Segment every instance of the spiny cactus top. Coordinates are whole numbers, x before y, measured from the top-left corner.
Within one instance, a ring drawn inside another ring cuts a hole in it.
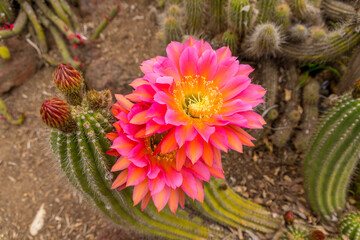
[[[341,219],[339,223],[339,230],[351,240],[359,240],[360,238],[360,213],[356,212],[352,212],[344,215]]]
[[[145,208],[151,197],[159,211],[168,203],[172,211],[176,211],[178,203],[182,204],[185,193],[194,199],[202,201],[203,197],[202,181],[209,181],[210,175],[220,178],[224,178],[222,167],[220,150],[227,151],[229,147],[241,152],[243,145],[253,146],[252,142],[253,138],[241,128],[261,128],[265,122],[262,117],[253,111],[253,107],[263,102],[265,91],[261,86],[252,84],[248,75],[253,69],[247,65],[240,65],[227,46],[214,51],[207,42],[195,40],[191,37],[186,43],[172,42],[167,48],[168,57],[159,57],[143,62],[141,69],[145,76],[134,80],[131,85],[136,89],[128,96],[116,95],[117,102],[114,106],[113,112],[118,121],[114,125],[118,131],[108,136],[114,142],[112,147],[121,156],[112,171],[122,171],[114,183],[113,188],[122,188],[135,185],[133,198],[135,204],[142,200]]]

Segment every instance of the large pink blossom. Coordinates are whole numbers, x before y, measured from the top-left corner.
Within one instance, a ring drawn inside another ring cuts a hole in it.
[[[113,172],[121,171],[113,183],[112,188],[120,190],[130,186],[134,186],[133,195],[134,206],[141,202],[141,209],[145,209],[151,198],[159,211],[163,209],[167,203],[172,212],[175,213],[179,204],[184,208],[185,194],[192,198],[202,202],[204,198],[203,181],[209,181],[211,175],[220,178],[224,178],[223,172],[220,166],[221,162],[220,151],[215,157],[215,161],[210,168],[202,161],[198,161],[194,164],[187,158],[184,150],[173,149],[172,151],[162,154],[156,149],[160,142],[162,147],[166,147],[168,142],[166,137],[168,131],[160,133],[146,134],[146,124],[140,124],[138,120],[136,124],[131,123],[131,120],[141,116],[142,110],[150,108],[147,103],[139,103],[135,105],[129,101],[122,95],[116,95],[117,102],[113,106],[112,112],[118,121],[114,123],[116,132],[106,134],[108,138],[113,141],[112,148],[108,153],[119,157],[117,161],[112,168]]]
[[[161,154],[167,154],[174,151],[184,152],[194,165],[201,159],[209,168],[213,166],[215,157],[219,155],[221,150],[226,152],[230,148],[242,152],[242,145],[253,146],[251,140],[255,140],[242,128],[261,128],[265,122],[263,118],[252,109],[262,102],[265,91],[261,86],[253,84],[248,76],[253,70],[249,65],[240,64],[232,55],[228,47],[225,47],[215,50],[206,42],[190,39],[184,44],[177,42],[171,42],[166,49],[167,57],[157,57],[142,63],[141,69],[145,76],[135,80],[130,84],[136,89],[125,98],[135,103],[140,110],[135,114],[129,115],[129,122],[135,125],[147,125],[142,134],[148,135],[167,132],[163,141],[159,143],[156,150]],[[184,162],[179,157],[176,162],[180,169]]]

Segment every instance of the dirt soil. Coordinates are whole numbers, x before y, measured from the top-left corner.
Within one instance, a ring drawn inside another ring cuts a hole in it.
[[[90,208],[70,186],[58,167],[49,146],[49,129],[40,121],[39,110],[43,101],[51,97],[60,97],[52,83],[53,67],[42,67],[35,75],[20,86],[3,95],[2,98],[15,118],[23,111],[27,117],[23,125],[18,126],[10,125],[4,119],[0,121],[0,240],[15,239],[149,239],[145,236],[140,236],[114,225],[104,217]],[[97,88],[109,87],[119,93],[128,93],[132,90],[126,85],[134,79],[141,76],[139,65],[145,60],[155,56],[164,54],[164,49],[156,40],[155,35],[159,28],[149,16],[149,9],[152,5],[140,0],[120,1],[121,12],[101,35],[102,40],[90,46],[80,46],[87,54],[78,57],[86,63],[87,71],[84,75],[90,79],[90,84]],[[298,155],[293,155],[291,149],[270,151],[262,142],[256,149],[244,148],[244,155],[232,152],[223,155],[225,172],[228,182],[239,194],[265,206],[272,211],[282,215],[287,210],[293,210],[299,219],[313,223],[319,220],[314,217],[306,204]],[[114,0],[104,1],[82,20],[87,27],[87,37],[92,29],[100,23],[104,14],[109,12],[119,2]],[[33,237],[28,229],[42,205],[45,211],[44,224],[40,231]],[[147,1],[155,5],[157,1]],[[291,164],[286,160],[291,158]]]

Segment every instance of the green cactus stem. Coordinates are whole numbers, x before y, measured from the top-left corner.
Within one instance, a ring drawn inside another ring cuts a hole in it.
[[[309,37],[309,30],[305,25],[301,24],[294,24],[289,30],[289,35],[290,41],[298,43],[299,42],[305,42]]]
[[[288,4],[286,3],[282,3],[284,4],[280,4],[275,7],[275,12],[274,19],[275,17],[275,22],[284,29],[286,29],[290,27],[291,23],[291,18],[292,16],[290,8]]]
[[[168,17],[167,17],[164,24],[164,28],[165,40],[166,44],[168,44],[172,41],[181,41],[182,35],[182,34],[179,22],[176,19],[176,18],[170,16]]]
[[[46,37],[43,29],[39,21],[38,20],[36,15],[33,9],[30,4],[26,1],[24,1],[20,3],[22,8],[25,11],[35,30],[36,34],[37,37],[39,42],[39,46],[41,50],[41,52],[46,53],[48,48],[47,46]]]
[[[61,5],[59,1],[60,0],[49,0],[50,3],[55,12],[58,16],[69,28],[73,30],[72,27],[71,23],[67,16],[67,15]]]
[[[214,19],[216,28],[216,31],[219,32],[225,29],[226,26],[224,25],[226,13],[225,15],[225,6],[227,1],[225,0],[211,0],[211,7],[212,15]]]
[[[301,62],[325,62],[330,61],[335,59],[339,56],[348,51],[359,44],[360,40],[360,34],[357,28],[357,24],[353,24],[342,28],[333,32],[329,33],[327,40],[316,44],[303,44],[299,45],[289,44],[283,44],[282,49],[284,56],[295,59]]]
[[[213,179],[208,183],[204,184],[205,199],[203,203],[194,202],[194,205],[198,211],[198,213],[203,215],[217,222],[236,228],[247,229],[263,233],[272,233],[280,227],[281,223],[281,219],[272,216],[271,213],[264,208],[239,196],[228,186],[224,180],[218,179]]]
[[[27,22],[27,15],[23,9],[21,9],[15,21],[14,26],[12,30],[1,30],[0,33],[0,39],[4,39],[12,37],[18,35],[24,28]]]
[[[14,15],[13,10],[9,1],[10,0],[0,0],[0,24],[3,24],[7,22],[13,22],[14,18]]]
[[[339,84],[339,91],[337,91],[341,94],[344,94],[348,92],[353,90],[354,86],[356,83],[360,78],[360,67],[359,69],[360,61],[360,47],[357,47],[353,52],[348,64],[346,70],[345,74],[341,77]],[[355,96],[354,96],[354,98],[359,98]],[[358,89],[360,86],[357,86]],[[358,91],[360,92],[360,88]]]
[[[318,119],[318,104],[320,95],[319,92],[320,88],[320,84],[315,80],[311,79],[304,88],[303,93],[303,113],[302,118],[301,131],[296,137],[294,143],[295,146],[298,151],[305,151],[308,146],[309,141],[310,141],[313,130],[317,123]]]
[[[344,1],[328,0],[324,0],[322,1],[321,2],[321,6],[324,12],[327,17],[334,21],[340,21],[342,22],[353,18],[357,14],[354,6],[348,3],[342,2]]]
[[[91,38],[91,40],[95,40],[99,37],[101,32],[105,29],[112,20],[119,14],[120,10],[120,5],[118,5],[114,8],[113,8],[108,17],[106,16],[105,18],[98,27],[95,31]]]
[[[66,0],[60,0],[59,2],[61,6],[65,12],[69,17],[72,22],[74,28],[77,33],[79,30],[79,21],[77,16],[73,11],[71,7]]]
[[[88,201],[99,209],[114,222],[140,232],[168,239],[222,239],[228,232],[215,230],[211,227],[205,227],[188,217],[186,213],[180,210],[177,215],[172,214],[169,210],[164,210],[158,213],[154,205],[150,203],[146,210],[142,212],[139,206],[133,207],[132,194],[131,190],[127,189],[120,191],[114,191],[110,190],[111,185],[116,176],[110,172],[110,168],[116,161],[113,156],[110,156],[104,153],[110,148],[110,143],[106,137],[105,132],[114,131],[112,126],[107,119],[113,117],[108,108],[93,111],[85,104],[80,106],[72,107],[72,115],[77,123],[78,130],[72,133],[65,134],[57,130],[53,130],[51,137],[51,145],[53,150],[57,157],[59,164],[69,180],[80,193],[82,193]]]
[[[301,117],[301,113],[299,110],[298,102],[299,96],[299,90],[297,87],[297,83],[299,82],[298,77],[296,66],[293,64],[289,64],[291,65],[286,66],[288,75],[286,84],[285,88],[287,92],[291,94],[290,98],[287,103],[284,112],[287,114],[283,114],[281,118],[277,122],[275,126],[275,132],[273,136],[271,136],[272,141],[275,146],[279,147],[283,147],[290,139],[293,133],[294,128],[297,124]]]
[[[1,98],[0,99],[0,112],[10,124],[17,125],[19,125],[23,123],[25,119],[25,116],[22,112],[21,115],[18,120],[17,118],[16,121],[9,112],[5,104]]]
[[[344,95],[338,102],[334,108],[326,113],[322,119],[308,146],[308,150],[305,157],[304,164],[304,175],[306,195],[313,210],[320,213],[323,217],[327,218],[345,207],[347,190],[352,175],[356,167],[359,158],[360,132],[360,100],[352,99],[350,95]]]
[[[191,34],[195,34],[199,32],[201,29],[203,20],[203,16],[204,0],[185,0],[185,2],[187,18],[186,24],[188,29]]]
[[[278,1],[279,0],[259,0],[257,3],[257,8],[259,12],[257,17],[258,23],[265,23],[269,22],[274,19],[273,18],[275,11],[275,6],[277,5]]]
[[[313,6],[306,1],[308,0],[287,0],[291,8],[294,15],[301,20],[314,25],[321,25],[322,23],[322,19],[320,13],[320,9]]]
[[[243,37],[246,33],[251,24],[252,18],[252,12],[253,12],[251,4],[249,0],[231,0],[228,2],[227,13],[227,21],[229,26],[233,31],[238,33],[240,37]]]
[[[48,19],[64,34],[65,34],[70,41],[75,44],[79,44],[80,43],[80,39],[77,36],[64,21],[57,17],[55,13],[42,2],[42,0],[35,0],[36,5],[37,5]]]
[[[224,45],[229,47],[232,53],[235,54],[237,53],[238,45],[238,38],[236,33],[231,30],[227,30],[223,35],[223,41]]]
[[[339,224],[339,230],[346,236],[351,240],[360,240],[360,213],[356,212],[351,212],[346,214],[340,219]]]
[[[74,68],[78,68],[79,67],[81,63],[79,61],[75,61],[71,56],[66,44],[58,30],[44,17],[41,16],[40,19],[43,25],[47,27],[50,31],[54,39],[62,57],[62,61],[56,61],[53,62],[51,58],[46,58],[46,54],[42,54],[42,58],[43,56],[45,60],[51,60],[46,62],[53,66],[58,66],[60,62],[64,62],[74,67]]]

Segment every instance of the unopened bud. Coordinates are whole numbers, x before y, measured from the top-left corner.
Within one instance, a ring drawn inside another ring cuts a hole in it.
[[[53,98],[46,100],[42,105],[40,111],[41,117],[44,123],[50,127],[59,129],[60,130],[67,133],[72,132],[76,129],[76,124],[74,120],[71,116],[71,112],[70,107],[67,103],[59,99],[55,98]]]
[[[315,230],[311,232],[308,239],[311,240],[323,240],[325,239],[325,235],[322,231],[318,230]]]
[[[79,72],[70,66],[63,63],[59,65],[54,74],[54,82],[57,87],[65,96],[67,101],[72,105],[80,105],[82,101],[82,95],[83,79]]]
[[[284,215],[284,219],[287,225],[291,225],[294,221],[295,217],[292,211],[287,211]]]

